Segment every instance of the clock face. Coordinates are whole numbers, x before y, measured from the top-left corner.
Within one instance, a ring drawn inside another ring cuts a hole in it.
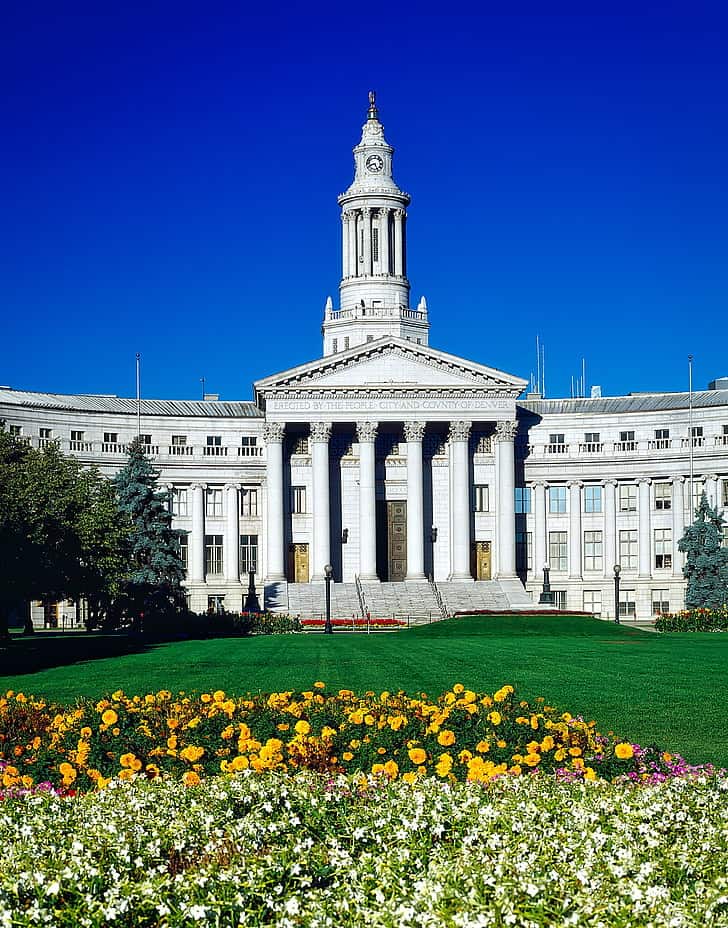
[[[368,157],[365,162],[367,170],[373,173],[378,173],[383,169],[384,163],[382,158],[380,155],[374,154]]]

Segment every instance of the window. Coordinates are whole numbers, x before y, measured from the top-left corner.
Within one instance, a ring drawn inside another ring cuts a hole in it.
[[[522,571],[532,570],[532,532],[516,531],[516,556],[517,568]]]
[[[206,516],[212,518],[221,518],[223,514],[223,493],[222,488],[208,488],[206,491]]]
[[[559,532],[549,532],[549,564],[551,569],[555,571],[566,571],[568,566],[567,532]]]
[[[221,448],[221,435],[208,435],[206,438],[206,453],[211,454],[217,453],[215,449]]]
[[[492,450],[492,440],[490,435],[479,435],[475,436],[474,447],[473,449],[476,454],[490,454]]]
[[[619,605],[619,615],[623,618],[636,618],[635,590],[622,589],[620,590]]]
[[[553,590],[554,599],[554,603],[557,609],[565,610],[567,606],[567,592],[564,590]]]
[[[379,261],[379,230],[376,226],[372,230],[372,259],[375,263]]]
[[[298,514],[306,513],[306,486],[291,486],[291,513]]]
[[[724,478],[722,482],[723,496],[723,501],[722,503],[723,507],[728,507],[728,478]]]
[[[691,433],[693,438],[703,438],[703,426],[692,426]]]
[[[554,486],[549,488],[549,513],[566,513],[566,501],[567,489],[563,486]]]
[[[344,339],[344,350],[345,350],[349,349],[350,343],[350,341],[349,336],[345,336]]]
[[[620,431],[620,442],[625,443],[630,442],[634,442],[635,438],[635,433],[632,429],[628,431]]]
[[[565,433],[551,433],[549,437],[549,444],[564,444],[565,440]]]
[[[239,556],[239,567],[241,575],[246,575],[252,572],[257,574],[258,540],[258,535],[240,535]]]
[[[473,510],[476,512],[489,512],[489,489],[488,485],[475,485],[473,488]]]
[[[531,511],[531,487],[517,487],[514,489],[515,509],[515,514],[529,514]]]
[[[633,484],[621,484],[619,487],[619,509],[623,512],[637,512],[637,486]]]
[[[205,573],[211,575],[220,575],[223,571],[223,535],[205,535]]]
[[[671,510],[672,489],[672,485],[668,482],[655,483],[655,510]]]
[[[242,487],[240,494],[240,515],[246,517],[257,517],[259,513],[258,506],[258,488],[254,487]]]
[[[666,589],[657,589],[652,591],[652,615],[657,616],[665,613],[669,613],[670,609],[669,598],[669,591]]]
[[[619,562],[622,570],[638,569],[638,534],[637,530],[629,530],[620,530],[619,535]]]
[[[171,440],[172,446],[179,447],[183,447],[187,445],[187,435],[172,435]]]
[[[181,533],[178,537],[180,559],[186,572],[188,570],[189,556],[189,537],[187,533]]]
[[[583,607],[585,612],[590,613],[597,617],[601,617],[602,599],[602,595],[601,590],[584,590],[583,595]]]
[[[671,528],[654,529],[655,563],[655,569],[666,569],[672,567],[672,532]]]
[[[241,456],[256,456],[258,452],[257,441],[257,436],[241,436]]]
[[[9,435],[16,437],[20,436],[22,433],[22,427],[18,425],[9,425]]]
[[[208,603],[207,610],[207,614],[215,614],[219,615],[225,612],[224,602],[226,597],[222,594],[214,594],[212,595],[208,595],[207,599]]]
[[[670,434],[669,429],[656,429],[654,432],[655,439],[654,444],[656,449],[666,449],[670,447]]]
[[[332,351],[333,353],[337,353],[338,349],[338,339],[333,337],[332,342]]]
[[[188,492],[187,488],[182,488],[174,487],[172,491],[172,514],[175,516],[188,516]]]
[[[39,437],[42,439],[48,440],[52,439],[52,429],[48,428],[39,428]]]
[[[587,513],[602,513],[602,486],[591,486],[589,485],[584,487],[584,511]]]
[[[118,444],[118,433],[104,432],[104,444]]]
[[[600,443],[600,432],[586,432],[584,436],[584,442],[587,444],[596,444]]]
[[[70,435],[70,440],[73,442],[84,442],[84,431],[78,430],[71,430]]]
[[[142,445],[149,446],[152,444],[152,434],[139,434],[139,440]]]
[[[602,570],[603,563],[602,556],[602,530],[596,531],[584,531],[584,569],[593,571]]]
[[[294,440],[292,454],[302,454],[304,455],[309,453],[309,441],[308,437],[296,437]]]
[[[701,480],[695,479],[693,483],[692,504],[691,503],[690,482],[686,480],[686,485],[684,497],[684,502],[686,513],[690,515],[689,521],[692,521],[692,515],[700,503],[705,483]]]
[[[371,342],[374,340],[374,336],[372,335],[367,335],[367,343]]]

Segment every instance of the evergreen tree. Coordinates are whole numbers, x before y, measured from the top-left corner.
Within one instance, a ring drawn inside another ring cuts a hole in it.
[[[728,602],[728,549],[722,546],[724,528],[726,524],[723,515],[709,505],[706,495],[703,492],[699,506],[695,509],[695,520],[691,525],[686,527],[685,532],[678,545],[679,550],[687,555],[683,573],[687,581],[685,603],[688,608],[718,608]]]
[[[136,438],[129,446],[127,464],[114,478],[119,510],[131,524],[129,566],[125,587],[126,605],[139,626],[143,613],[168,615],[180,607],[184,599],[181,583],[185,575],[179,552],[179,532],[171,528],[171,514],[167,507],[167,494],[157,489],[158,474],[148,457],[141,442]]]

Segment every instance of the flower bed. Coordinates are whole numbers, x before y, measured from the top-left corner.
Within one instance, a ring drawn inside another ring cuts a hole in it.
[[[704,631],[717,632],[728,631],[728,604],[719,609],[713,609],[701,608],[681,611],[677,613],[665,614],[658,616],[655,622],[655,630],[663,632],[687,632]]]
[[[70,709],[10,691],[0,702],[0,786],[7,790],[30,789],[43,782],[62,789],[86,791],[104,786],[112,779],[156,778],[164,771],[195,786],[202,777],[251,769],[255,771],[309,769],[321,772],[361,771],[414,782],[429,775],[452,782],[468,780],[486,782],[503,775],[518,776],[540,769],[568,779],[631,778],[645,783],[709,771],[713,768],[691,768],[679,757],[598,733],[593,723],[560,711],[538,699],[533,705],[517,700],[512,686],[504,686],[492,695],[475,693],[458,684],[438,698],[385,693],[357,695],[348,689],[329,694],[321,681],[301,694],[286,692],[234,698],[223,692],[173,695],[170,691],[131,697],[120,691],[96,703],[86,699]]]
[[[67,799],[46,795],[0,802],[0,842],[4,850],[0,878],[0,925],[22,928],[50,925],[62,928],[123,926],[258,925],[365,928],[475,928],[485,926],[680,926],[722,925],[727,921],[728,781],[721,777],[681,780],[643,788],[597,782],[563,783],[552,777],[503,778],[488,785],[448,783],[429,778],[415,784],[312,774],[252,776],[249,771],[232,778],[215,777],[190,790],[165,777],[152,782],[115,782],[102,792]]]
[[[391,617],[372,617],[368,619],[359,617],[353,617],[352,619],[332,618],[331,623],[334,628],[347,629],[358,628],[356,629],[379,628],[398,628],[407,626],[407,622]],[[304,628],[323,628],[325,625],[325,619],[321,618],[304,618],[301,623]]]

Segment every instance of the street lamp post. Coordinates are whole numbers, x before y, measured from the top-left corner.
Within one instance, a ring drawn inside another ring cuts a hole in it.
[[[324,568],[325,586],[326,614],[324,630],[324,634],[333,634],[333,627],[331,621],[331,612],[330,587],[333,576],[333,568],[331,564],[326,564]]]
[[[615,564],[614,567],[614,579],[615,601],[615,623],[620,625],[619,610],[619,601],[620,579],[620,574],[621,568],[619,564]]]
[[[549,575],[550,569],[547,563],[543,568],[543,587],[539,599],[539,604],[553,605],[555,601],[555,596],[550,586],[550,579]]]

